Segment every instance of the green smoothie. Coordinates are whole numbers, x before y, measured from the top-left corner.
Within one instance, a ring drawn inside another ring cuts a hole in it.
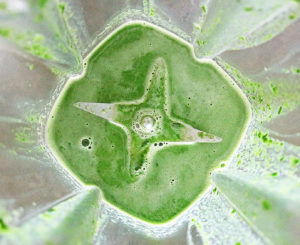
[[[250,115],[249,104],[233,81],[212,61],[197,61],[189,45],[176,37],[153,26],[142,22],[135,22],[123,26],[103,41],[90,55],[85,62],[85,71],[81,76],[70,79],[56,102],[48,121],[47,130],[47,139],[52,150],[65,166],[83,183],[98,186],[103,192],[105,199],[114,206],[142,220],[153,223],[164,223],[179,215],[205,191],[210,183],[210,173],[223,162],[228,160],[237,146],[248,123]]]

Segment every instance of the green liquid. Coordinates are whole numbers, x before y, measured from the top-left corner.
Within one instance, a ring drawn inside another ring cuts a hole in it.
[[[204,192],[210,183],[210,172],[222,162],[228,159],[236,148],[247,125],[250,113],[248,103],[235,85],[211,62],[199,62],[194,58],[190,46],[178,39],[152,26],[141,23],[135,23],[124,26],[115,32],[98,47],[94,51],[88,59],[85,75],[69,81],[53,109],[48,123],[47,132],[50,146],[57,156],[82,182],[100,187],[107,201],[126,212],[140,219],[153,223],[162,223],[168,221],[181,213]],[[80,102],[103,103],[114,103],[114,122],[93,114],[74,106]],[[185,125],[205,132],[199,134],[199,138],[214,135],[223,139],[217,143],[188,143],[175,145],[188,139],[185,133]]]

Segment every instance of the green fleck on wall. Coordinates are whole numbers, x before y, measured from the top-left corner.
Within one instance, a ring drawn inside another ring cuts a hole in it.
[[[263,200],[262,203],[263,209],[266,210],[270,210],[271,209],[271,205],[267,200]]]
[[[23,127],[25,128],[18,128],[15,133],[15,140],[20,143],[29,143],[27,144],[33,143],[32,134],[32,130],[31,128],[27,128]]]
[[[292,167],[296,167],[300,162],[300,159],[296,158],[292,158],[291,161],[291,165]]]
[[[10,32],[8,29],[0,28],[0,36],[7,37],[9,36]]]
[[[0,234],[3,230],[4,231],[8,230],[8,226],[7,225],[1,217],[0,219]]]
[[[279,176],[278,175],[278,173],[277,172],[274,172],[270,175],[273,177]]]
[[[58,8],[61,13],[64,13],[65,9],[65,3],[60,3],[59,5],[58,3]]]
[[[48,0],[39,0],[39,5],[41,8],[45,7],[46,4]]]
[[[274,84],[270,84],[270,86],[272,90],[275,95],[278,93],[278,89]]]
[[[7,8],[7,6],[5,2],[0,2],[0,10],[6,10]]]
[[[248,12],[253,11],[253,8],[251,7],[245,7],[244,10]]]

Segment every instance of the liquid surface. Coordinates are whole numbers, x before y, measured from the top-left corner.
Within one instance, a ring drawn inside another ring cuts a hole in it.
[[[146,24],[135,23],[124,26],[103,42],[89,57],[85,74],[81,77],[70,81],[62,93],[55,106],[49,119],[47,131],[50,146],[57,156],[83,183],[100,186],[107,201],[130,214],[151,223],[162,223],[170,220],[182,212],[205,191],[210,182],[210,172],[228,159],[236,147],[247,125],[249,118],[249,105],[234,83],[222,75],[222,71],[211,62],[198,62],[194,57],[188,45],[168,34]]]

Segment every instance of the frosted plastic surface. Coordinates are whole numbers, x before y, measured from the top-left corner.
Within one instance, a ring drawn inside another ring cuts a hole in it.
[[[0,0],[0,216],[8,226],[17,226],[25,223],[57,203],[81,191],[84,187],[66,171],[49,150],[44,138],[44,129],[48,114],[54,102],[70,75],[79,74],[83,66],[82,61],[93,47],[120,25],[131,20],[145,20],[169,30],[192,44],[198,57],[211,57],[223,67],[242,89],[252,105],[253,119],[244,139],[234,157],[227,163],[225,168],[242,171],[246,176],[272,178],[279,185],[287,178],[299,188],[300,164],[300,117],[300,39],[299,2],[286,0],[250,1],[212,1],[191,0],[177,1],[165,0],[161,1],[121,0],[40,1]],[[135,219],[103,202],[99,218],[101,224],[95,239],[95,244],[195,244],[265,244],[269,241],[264,234],[264,230],[235,211],[240,207],[230,195],[235,190],[215,177],[217,188],[213,182],[207,193],[190,208],[184,215],[170,223],[164,225],[154,226]],[[259,184],[248,177],[245,185],[257,190]],[[278,202],[288,202],[292,197],[286,191],[284,197],[277,195]],[[300,230],[298,221],[289,229]],[[290,206],[292,211],[299,214],[295,206]],[[241,196],[242,201],[249,200]],[[252,208],[249,203],[248,211]]]

